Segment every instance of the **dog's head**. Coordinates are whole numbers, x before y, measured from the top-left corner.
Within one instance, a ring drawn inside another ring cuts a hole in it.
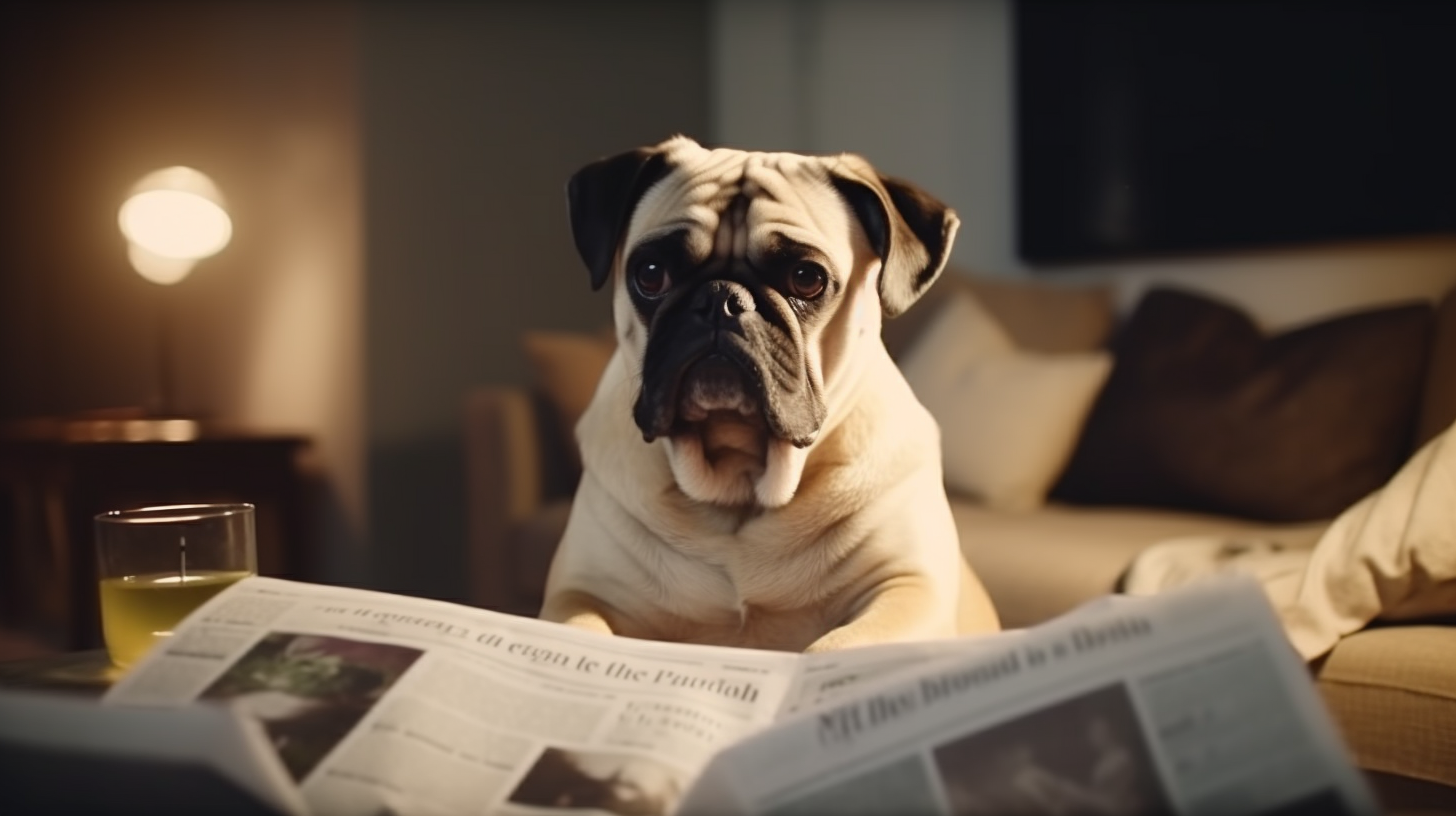
[[[684,136],[604,159],[580,169],[569,182],[568,195],[573,237],[596,288],[614,282],[614,312],[620,351],[641,377],[632,417],[647,443],[665,443],[675,479],[688,497],[724,505],[783,506],[794,496],[809,448],[856,383],[854,360],[867,343],[880,344],[881,316],[894,316],[909,308],[942,271],[959,223],[952,210],[912,185],[882,176],[856,155],[816,156],[704,148]]]

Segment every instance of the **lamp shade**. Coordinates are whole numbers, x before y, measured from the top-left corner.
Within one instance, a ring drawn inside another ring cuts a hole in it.
[[[189,273],[196,261],[215,254],[225,247],[231,238],[232,225],[217,187],[206,175],[190,167],[176,166],[155,171],[142,178],[133,188],[118,212],[119,227],[129,243],[128,256],[137,272],[147,279],[160,284],[175,284]]]

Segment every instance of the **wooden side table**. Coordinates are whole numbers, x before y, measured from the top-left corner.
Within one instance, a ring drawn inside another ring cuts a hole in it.
[[[68,434],[29,434],[0,439],[0,624],[26,631],[63,650],[95,649],[101,645],[93,536],[93,517],[108,510],[151,505],[202,502],[249,502],[255,504],[259,573],[308,581],[316,576],[314,532],[302,459],[310,444],[305,436],[261,435],[203,429],[195,438],[181,441],[97,439]]]
[[[72,694],[89,697],[101,697],[120,675],[121,671],[111,665],[107,652],[103,648],[16,661],[0,662],[0,691],[8,690],[39,691]]]

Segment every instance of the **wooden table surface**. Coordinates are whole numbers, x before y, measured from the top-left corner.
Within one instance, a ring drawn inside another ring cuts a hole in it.
[[[100,697],[120,675],[120,670],[112,665],[105,649],[81,651],[0,663],[0,690],[23,690],[60,692]]]

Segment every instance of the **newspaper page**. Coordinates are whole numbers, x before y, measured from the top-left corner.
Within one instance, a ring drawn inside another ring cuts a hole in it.
[[[113,705],[178,707],[200,701],[221,704],[262,726],[270,747],[313,813],[525,813],[534,808],[589,808],[625,814],[671,813],[682,793],[714,753],[790,713],[835,701],[856,687],[971,648],[965,640],[896,644],[818,655],[660,643],[601,635],[558,624],[408,596],[251,577],[201,607],[111,690],[103,701]]]
[[[894,677],[912,675],[938,660],[953,656],[972,656],[996,648],[1020,630],[1009,630],[1004,632],[967,638],[880,644],[838,651],[806,654],[800,657],[790,688],[779,708],[779,718],[832,704],[851,695],[871,683],[882,682]]]
[[[971,653],[949,656],[892,678],[861,685],[832,704],[804,711],[719,753],[685,796],[681,814],[1155,814],[1376,814],[1376,801],[1351,762],[1303,664],[1290,647],[1264,594],[1250,578],[1217,577],[1158,597],[1106,599],[1010,638],[993,638]]]
[[[404,596],[251,577],[203,606],[107,694],[107,705],[182,706],[198,701],[220,702],[261,722],[272,746],[312,812],[322,814],[538,812],[537,808],[593,808],[614,813],[670,813],[690,781],[716,751],[773,722],[794,680],[797,654],[660,643],[599,635],[558,624]]]

